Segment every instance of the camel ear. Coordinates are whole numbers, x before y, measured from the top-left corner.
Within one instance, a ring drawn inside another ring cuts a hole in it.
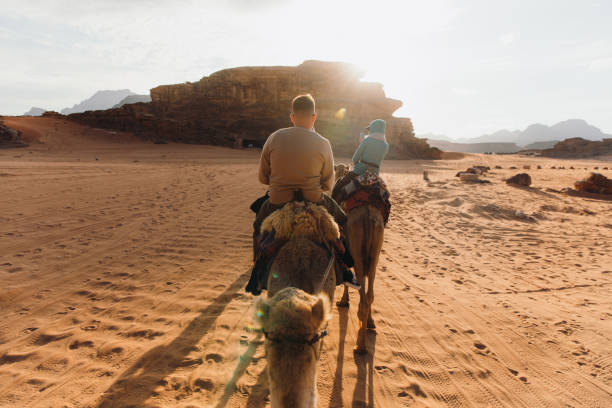
[[[255,306],[255,320],[262,328],[265,325],[269,316],[270,307],[268,303],[261,297],[256,299]]]
[[[320,326],[330,318],[329,311],[329,301],[326,296],[319,296],[317,301],[312,307],[312,323],[315,330],[318,330]]]

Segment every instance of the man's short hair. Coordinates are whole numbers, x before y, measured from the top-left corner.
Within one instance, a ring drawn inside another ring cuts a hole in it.
[[[292,102],[292,114],[302,115],[304,114],[311,115],[315,113],[315,101],[311,94],[305,94],[303,95],[299,95],[294,98]]]

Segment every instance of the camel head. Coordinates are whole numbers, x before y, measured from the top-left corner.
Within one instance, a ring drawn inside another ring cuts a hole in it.
[[[334,166],[335,173],[335,177],[336,181],[343,177],[349,172],[351,171],[351,169],[349,165],[343,163],[339,163]]]
[[[271,299],[265,300],[259,298],[256,304],[256,319],[266,335],[266,347],[271,404],[272,408],[315,408],[317,399],[316,378],[316,369],[322,331],[330,317],[329,301],[325,295],[314,296],[296,288],[288,287],[275,294]]]

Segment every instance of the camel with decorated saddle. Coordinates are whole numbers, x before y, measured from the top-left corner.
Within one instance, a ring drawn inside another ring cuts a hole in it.
[[[316,376],[318,359],[330,314],[330,305],[333,300],[336,283],[334,268],[334,245],[340,237],[339,227],[326,209],[313,203],[293,201],[286,204],[266,218],[262,225],[262,232],[274,233],[275,239],[285,241],[276,253],[269,268],[267,281],[268,299],[258,298],[256,305],[256,320],[265,336],[265,343],[268,365],[267,369],[271,403],[274,408],[286,407],[307,408],[315,407],[317,399]]]
[[[358,175],[350,171],[350,167],[344,164],[335,165],[336,184],[333,190],[332,196],[341,206],[347,214],[346,233],[349,250],[353,257],[356,277],[360,285],[359,296],[358,316],[360,323],[356,348],[356,353],[367,354],[366,341],[367,330],[375,330],[376,326],[372,317],[372,304],[374,300],[374,283],[379,256],[382,248],[384,236],[384,230],[390,212],[389,193],[384,181],[375,174],[368,172]],[[349,288],[345,286],[342,298],[337,303],[337,307],[349,307]]]

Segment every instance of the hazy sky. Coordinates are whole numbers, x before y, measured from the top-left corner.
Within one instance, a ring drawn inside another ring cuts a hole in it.
[[[354,63],[366,70],[366,79],[383,83],[387,94],[405,103],[395,116],[411,116],[417,133],[433,132],[454,137],[474,137],[504,128],[515,129],[537,122],[550,125],[569,118],[582,118],[612,134],[612,1],[566,0],[509,0],[347,1],[229,0],[225,1],[157,0],[0,0],[0,114],[21,114],[33,106],[59,110],[91,96],[96,90],[128,88],[142,94],[157,85],[193,81],[222,68],[249,65],[296,65],[307,59],[340,60]]]

